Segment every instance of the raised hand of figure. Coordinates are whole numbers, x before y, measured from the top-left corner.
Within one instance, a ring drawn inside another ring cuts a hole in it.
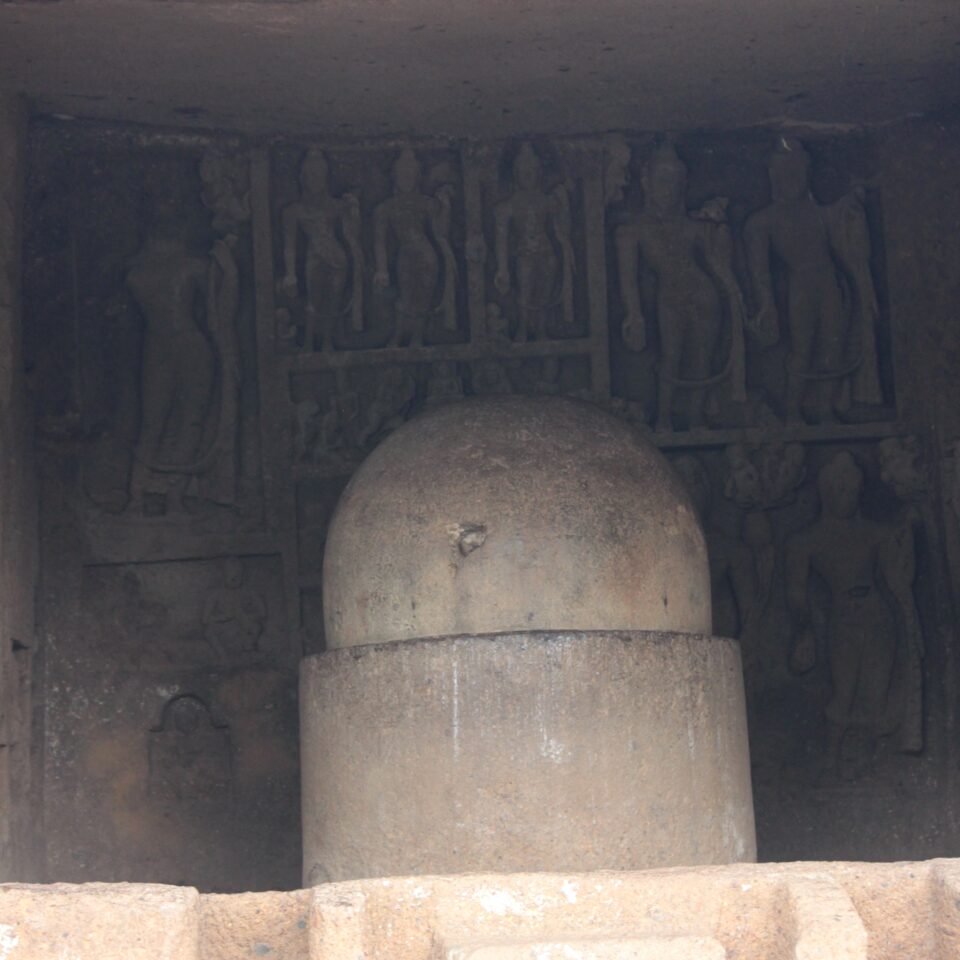
[[[390,278],[388,272],[384,270],[376,270],[373,276],[373,281],[374,285],[383,288],[389,287],[390,283]]]
[[[646,322],[644,316],[638,312],[627,313],[622,325],[622,339],[627,348],[636,352],[642,352],[646,346]]]
[[[505,295],[509,293],[510,289],[510,276],[508,270],[498,270],[495,275],[494,282],[495,287],[501,295]]]
[[[280,281],[279,285],[281,294],[288,296],[296,296],[298,289],[298,281],[296,276],[292,275],[285,275]]]

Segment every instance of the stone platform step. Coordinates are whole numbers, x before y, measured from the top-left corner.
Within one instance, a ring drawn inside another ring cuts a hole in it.
[[[651,871],[390,878],[333,883],[302,891],[202,895],[192,888],[131,884],[0,885],[0,960],[724,960],[957,960],[960,956],[960,860],[935,860],[918,864],[808,863],[745,865]]]

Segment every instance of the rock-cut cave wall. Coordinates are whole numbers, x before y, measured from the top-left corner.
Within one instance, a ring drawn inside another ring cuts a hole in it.
[[[716,630],[742,641],[761,859],[907,859],[958,853],[957,641],[960,393],[958,127],[919,122],[880,132],[796,137],[760,130],[681,136],[636,135],[501,142],[257,142],[216,135],[41,123],[30,133],[24,266],[26,353],[35,392],[42,550],[44,876],[50,880],[153,880],[227,891],[299,885],[296,671],[301,655],[322,649],[321,567],[325,530],[338,494],[363,456],[395,427],[424,408],[486,393],[567,394],[600,403],[651,434],[695,493],[710,543]]]

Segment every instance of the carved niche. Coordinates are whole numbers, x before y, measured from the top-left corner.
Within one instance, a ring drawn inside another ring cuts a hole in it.
[[[433,345],[462,342],[467,334],[463,264],[459,252],[463,247],[463,193],[458,152],[447,149],[416,149],[406,144],[395,148],[278,150],[274,158],[271,203],[275,213],[274,237],[278,340],[289,348],[305,352]]]
[[[845,427],[894,418],[893,364],[880,345],[889,346],[888,322],[881,301],[883,260],[876,233],[878,199],[866,180],[830,166],[828,176],[799,141],[779,137],[772,154],[764,143],[609,139],[605,145],[605,190],[613,394],[634,405],[644,420],[665,435],[677,430],[700,433],[745,426],[771,436],[785,426],[793,435],[815,425],[839,438]],[[814,198],[814,184],[827,183],[828,203]]]
[[[165,523],[230,525],[253,520],[260,509],[260,476],[248,166],[243,153],[212,148],[183,148],[161,154],[124,154],[109,172],[102,166],[87,167],[75,181],[70,198],[75,213],[70,222],[76,364],[69,377],[77,393],[77,419],[72,435],[82,443],[82,479],[92,530],[104,523],[141,524],[161,517]],[[102,206],[108,191],[111,232],[103,234],[97,226],[106,215]]]

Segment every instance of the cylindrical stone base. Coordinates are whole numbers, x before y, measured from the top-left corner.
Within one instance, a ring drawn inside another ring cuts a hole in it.
[[[548,632],[439,638],[340,649],[305,658],[301,670],[301,743],[305,883],[368,877],[484,871],[576,871],[725,863],[755,859],[755,839],[743,686],[738,645],[729,639],[687,634],[638,632]]]

